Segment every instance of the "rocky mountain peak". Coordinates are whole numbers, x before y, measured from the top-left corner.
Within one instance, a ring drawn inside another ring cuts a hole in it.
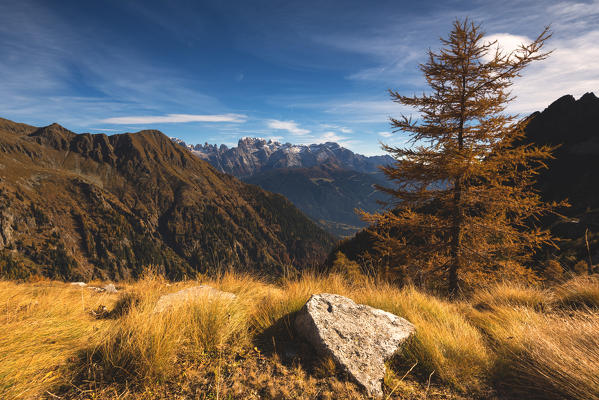
[[[591,102],[595,102],[599,101],[599,98],[592,92],[588,92],[586,93],[578,100],[584,103]]]
[[[257,173],[279,168],[308,168],[325,164],[335,165],[342,169],[346,169],[369,173],[378,172],[378,165],[393,162],[390,156],[379,156],[369,157],[355,153],[341,146],[335,142],[328,142],[319,144],[297,145],[259,138],[245,137],[239,140],[237,147],[228,148],[225,144],[220,146],[208,144],[199,145],[187,145],[178,139],[173,139],[174,142],[184,145],[194,152],[199,157],[207,161],[221,171],[240,177],[250,176]]]

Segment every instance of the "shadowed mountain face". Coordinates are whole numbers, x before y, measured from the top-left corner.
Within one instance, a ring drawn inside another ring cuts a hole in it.
[[[333,243],[333,238],[308,219],[283,197],[241,182],[233,177],[219,172],[158,131],[146,131],[108,136],[101,134],[75,134],[56,124],[39,128],[0,119],[0,275],[14,277],[38,274],[67,279],[89,279],[93,277],[117,279],[137,276],[145,266],[152,265],[173,278],[192,276],[197,272],[229,268],[276,273],[291,264],[301,268],[319,263]]]
[[[355,210],[359,209],[372,213],[382,207],[376,201],[384,201],[388,197],[374,188],[374,184],[385,185],[386,182],[382,174],[366,173],[343,169],[326,164],[309,168],[291,168],[271,170],[243,178],[245,182],[256,184],[266,190],[282,194],[326,230],[340,237],[352,235],[365,225]]]
[[[362,209],[370,213],[381,208],[377,201],[387,199],[384,195],[374,189],[374,184],[385,184],[385,180],[377,166],[394,162],[390,156],[362,156],[331,142],[322,144],[300,145],[283,144],[256,138],[244,138],[239,141],[237,147],[229,148],[224,145],[188,145],[173,137],[174,141],[188,148],[196,155],[212,164],[215,168],[238,177],[246,182],[255,184],[266,190],[282,194],[290,200],[301,210],[329,232],[338,236],[351,236],[365,225],[356,214],[355,209]]]
[[[599,207],[599,189],[596,178],[599,167],[599,99],[592,93],[587,93],[576,101],[572,95],[564,96],[554,102],[542,112],[536,112],[530,116],[526,132],[529,141],[539,144],[561,145],[554,153],[555,159],[549,162],[549,169],[543,172],[538,179],[538,185],[546,199],[553,200],[560,200],[568,198],[573,207],[567,212],[576,214],[584,211],[588,208],[594,209]]]
[[[544,199],[558,201],[567,199],[572,206],[560,212],[568,217],[565,223],[551,219],[551,228],[555,235],[564,239],[560,243],[562,265],[571,265],[580,260],[588,260],[589,254],[584,236],[587,229],[592,262],[596,264],[599,260],[599,187],[597,178],[599,169],[599,99],[592,93],[587,93],[577,100],[571,95],[563,96],[554,102],[542,112],[537,112],[531,115],[526,129],[528,141],[538,144],[561,145],[554,153],[555,159],[549,161],[548,168],[539,175],[537,186]]]

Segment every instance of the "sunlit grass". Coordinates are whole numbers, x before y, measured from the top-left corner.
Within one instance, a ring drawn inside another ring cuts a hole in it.
[[[562,307],[571,308],[590,308],[599,309],[599,275],[596,274],[592,276],[579,276],[572,279],[559,286],[556,290],[558,304]]]
[[[334,375],[339,372],[322,360],[306,370],[304,364],[282,365],[276,353],[265,354],[261,341],[271,342],[276,347],[300,340],[293,330],[293,317],[312,294],[326,292],[344,295],[360,303],[383,309],[408,319],[416,326],[416,332],[389,366],[387,383],[395,387],[392,397],[417,396],[417,390],[429,390],[429,382],[448,389],[443,395],[481,396],[494,390],[528,398],[599,398],[599,318],[592,310],[597,281],[590,278],[580,278],[551,290],[519,286],[503,283],[478,291],[467,301],[454,302],[442,299],[409,286],[401,288],[366,277],[358,279],[336,274],[324,276],[309,273],[273,284],[249,275],[227,273],[218,278],[208,278],[172,284],[155,275],[148,275],[138,282],[125,285],[118,294],[108,295],[58,282],[18,283],[0,281],[0,398],[35,398],[56,390],[77,398],[80,393],[95,393],[96,398],[109,398],[117,393],[131,393],[132,397],[159,398],[173,385],[188,394],[193,384],[208,396],[243,398],[243,393],[254,390],[266,398],[309,398],[325,392],[331,398],[359,398],[359,390],[351,383],[344,384]],[[236,294],[235,298],[194,298],[164,312],[156,312],[155,306],[159,296],[200,284]],[[111,311],[105,319],[96,319],[91,314],[101,304]],[[92,392],[68,391],[77,384]],[[408,382],[400,378],[409,371]]]
[[[111,327],[109,322],[95,319],[89,314],[89,310],[95,309],[101,304],[110,306],[116,296],[99,294],[87,289],[53,282],[44,282],[24,284],[17,284],[10,282],[0,282],[0,398],[34,398],[64,378],[64,369],[70,359],[80,351],[91,344],[100,342],[102,335]]]
[[[497,389],[517,398],[544,399],[599,399],[599,315],[592,313],[543,314],[528,308],[502,306],[491,311],[473,311],[471,319],[488,337],[494,354],[494,364],[490,377]]]

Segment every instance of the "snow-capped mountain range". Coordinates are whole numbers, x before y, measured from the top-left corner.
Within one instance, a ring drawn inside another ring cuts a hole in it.
[[[393,159],[389,156],[366,156],[355,153],[333,142],[329,142],[321,144],[297,145],[258,138],[245,137],[239,140],[237,147],[230,148],[223,144],[219,146],[207,143],[203,145],[199,144],[193,145],[187,144],[178,138],[170,138],[175,142],[187,147],[199,157],[207,161],[221,171],[240,177],[247,177],[265,171],[282,168],[308,168],[326,164],[349,170],[366,173],[378,172],[378,165],[391,163]]]

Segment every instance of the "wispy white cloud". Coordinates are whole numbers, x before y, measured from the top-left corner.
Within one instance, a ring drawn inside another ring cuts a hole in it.
[[[468,15],[490,33],[485,40],[497,40],[501,48],[507,52],[517,49],[521,43],[528,43],[550,23],[554,35],[547,43],[547,49],[555,49],[554,53],[545,61],[532,64],[516,82],[512,89],[517,98],[512,104],[508,111],[526,113],[544,108],[554,100],[568,93],[579,96],[588,91],[599,92],[599,71],[597,64],[599,49],[599,0],[581,1],[571,1],[523,2],[515,0],[506,0],[501,3],[477,2],[466,5],[456,1],[451,7],[439,7],[428,15],[410,19],[399,27],[392,18],[387,24],[382,23],[370,32],[358,31],[342,35],[337,34],[318,37],[318,41],[333,48],[370,57],[370,67],[359,63],[356,70],[347,75],[347,79],[376,82],[408,95],[428,90],[417,65],[426,61],[426,48],[435,50],[442,46],[436,38],[446,36],[454,19]],[[354,122],[374,123],[383,119],[384,115],[410,114],[410,110],[394,108],[391,102],[378,101],[370,102],[358,101],[346,102],[339,100],[335,105],[324,109],[327,113],[344,115],[351,109]]]
[[[583,34],[577,37],[553,40],[550,44],[555,50],[547,60],[532,65],[525,73],[521,79],[517,80],[513,88],[513,93],[518,97],[508,110],[512,112],[529,113],[538,110],[542,110],[553,101],[566,94],[570,94],[579,97],[585,93],[592,91],[599,94],[599,69],[597,69],[597,60],[599,60],[599,29]]]
[[[119,129],[105,128],[87,128],[92,132],[117,132],[121,131]]]
[[[394,135],[390,132],[380,132],[377,134],[383,137],[388,138],[389,138],[393,136]]]
[[[583,19],[588,21],[589,17],[599,15],[599,0],[592,0],[591,2],[563,1],[548,7],[548,13],[560,18],[560,23],[568,23],[572,29],[572,23],[578,20]]]
[[[292,121],[282,121],[273,119],[267,122],[267,126],[272,129],[284,130],[294,135],[300,136],[305,135],[311,132],[310,130],[306,129],[300,128],[296,122]]]
[[[341,132],[341,133],[348,134],[353,133],[353,129],[351,129],[347,127],[333,124],[320,124],[320,128],[321,127],[325,129],[337,130]]]
[[[485,35],[484,42],[487,43],[491,43],[496,42],[494,46],[490,50],[483,58],[485,61],[489,61],[493,58],[495,54],[495,50],[497,49],[504,54],[510,54],[519,50],[523,44],[526,45],[530,44],[532,40],[526,36],[509,34],[510,33],[497,33],[493,34]]]
[[[158,115],[169,112],[188,113],[195,109],[201,109],[208,113],[219,115],[229,111],[219,100],[198,90],[197,78],[174,66],[154,62],[136,48],[127,46],[126,42],[106,40],[104,36],[112,34],[98,30],[78,30],[53,9],[42,2],[24,0],[8,4],[0,3],[0,49],[3,55],[0,59],[0,92],[4,94],[0,99],[0,108],[5,116],[40,124],[58,121],[69,126],[85,129],[111,115]]]
[[[178,114],[168,114],[164,116],[128,116],[109,118],[100,121],[104,123],[115,124],[148,124],[171,123],[204,122],[228,122],[241,123],[246,121],[246,115],[236,114],[208,115]]]
[[[334,132],[330,131],[328,132],[324,132],[320,137],[316,138],[316,143],[331,142],[341,142],[346,139],[347,139],[347,137],[341,136]]]
[[[415,114],[415,110],[393,102],[385,96],[381,96],[382,99],[347,101],[334,101],[319,105],[323,109],[325,113],[330,114],[337,115],[350,122],[355,123],[388,123],[390,117],[398,117],[403,114],[408,115]]]

